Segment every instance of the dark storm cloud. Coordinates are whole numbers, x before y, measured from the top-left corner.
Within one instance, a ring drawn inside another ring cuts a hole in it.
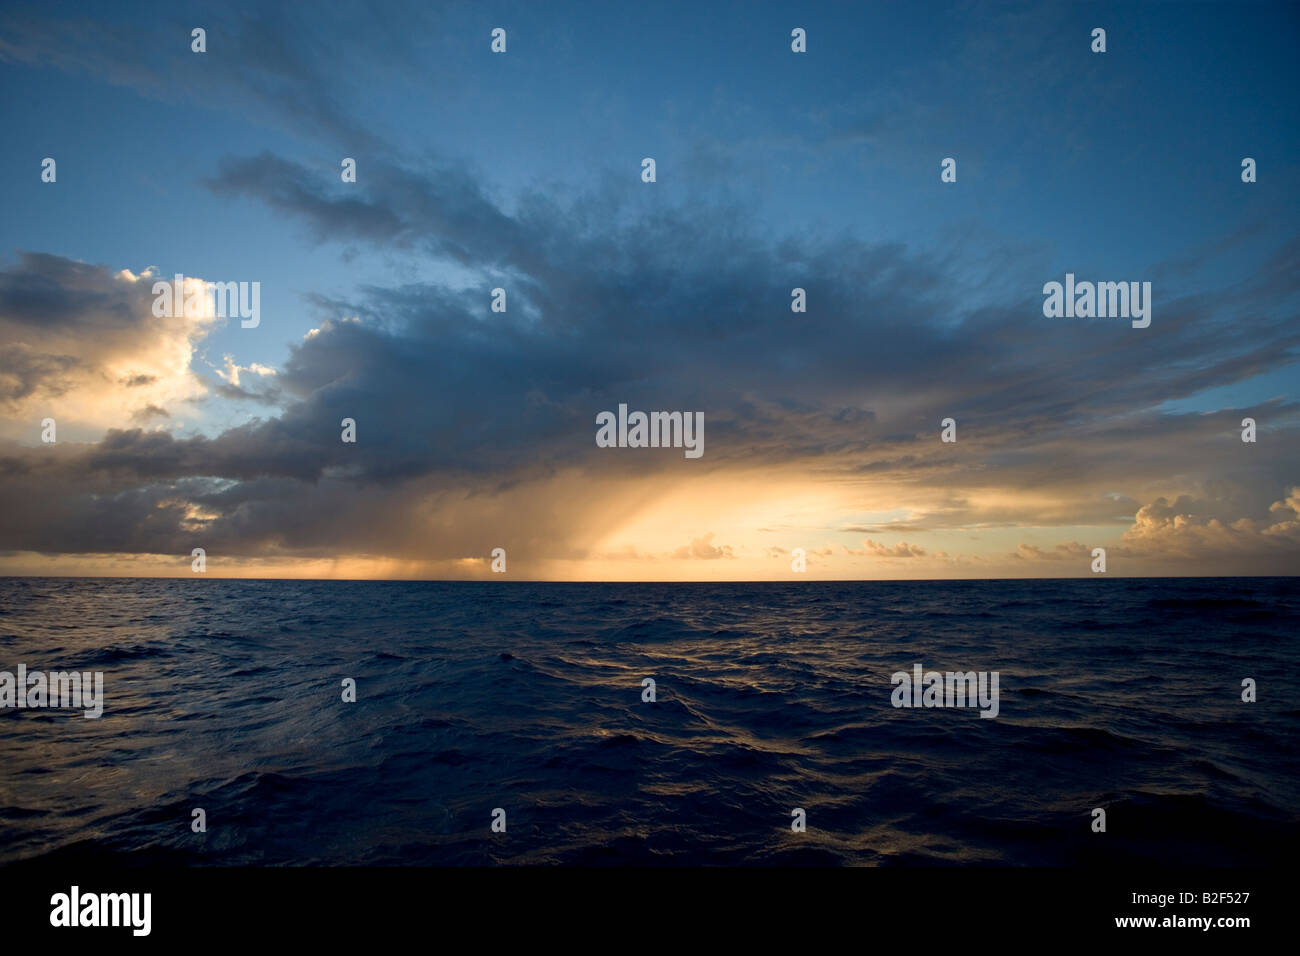
[[[762,409],[735,400],[748,392],[781,403],[781,418],[798,414],[805,395],[819,416],[834,393],[907,393],[910,402],[1003,422],[1132,412],[1281,367],[1294,359],[1300,340],[1294,303],[1277,307],[1296,291],[1300,240],[1275,250],[1249,283],[1214,294],[1179,296],[1176,286],[1158,290],[1156,326],[1145,338],[1116,320],[1044,320],[1038,288],[1025,289],[1022,300],[993,307],[965,302],[934,265],[894,244],[844,239],[820,242],[768,241],[740,208],[678,209],[599,195],[564,207],[535,194],[525,198],[517,215],[505,216],[466,175],[432,167],[422,174],[380,167],[357,198],[343,198],[316,173],[270,156],[224,163],[213,189],[253,196],[310,224],[319,237],[421,248],[513,276],[513,282],[494,277],[479,290],[453,296],[436,287],[372,289],[364,301],[334,303],[340,309],[403,322],[409,338],[453,336],[477,358],[493,357],[568,391],[587,387],[597,394],[632,380],[648,386],[667,369],[673,392],[726,393],[736,415],[761,429]],[[487,287],[500,283],[514,299],[507,316],[487,313]],[[789,311],[790,288],[807,287],[810,305],[807,316]],[[841,414],[876,414],[846,401]],[[630,206],[644,214],[619,226]]]
[[[871,475],[942,489],[1025,488],[1056,495],[1057,505],[976,505],[956,489],[922,526],[1111,522],[1132,507],[1098,491],[1186,474],[1220,479],[1242,489],[1234,517],[1263,518],[1295,479],[1296,405],[1282,401],[1254,410],[1276,437],[1241,457],[1239,409],[1208,415],[1162,413],[1166,401],[1280,368],[1294,359],[1300,332],[1286,298],[1295,291],[1293,244],[1275,251],[1249,283],[1213,293],[1159,295],[1150,330],[1132,330],[1125,321],[1044,319],[1037,287],[1012,302],[990,303],[947,281],[941,265],[896,243],[773,237],[736,204],[683,208],[606,189],[564,204],[533,194],[508,215],[468,174],[438,167],[416,170],[375,165],[364,184],[344,195],[318,172],[268,154],[224,161],[211,189],[256,199],[307,224],[320,239],[429,253],[475,267],[483,278],[465,291],[429,284],[363,288],[354,299],[312,299],[324,315],[319,329],[294,347],[275,381],[284,411],[212,437],[177,438],[163,432],[111,429],[97,445],[58,450],[9,447],[3,457],[4,546],[17,549],[185,552],[198,527],[210,545],[246,554],[450,553],[455,531],[431,546],[406,517],[460,494],[495,496],[577,466],[593,480],[681,471],[681,454],[611,455],[594,446],[595,415],[625,402],[633,409],[702,410],[706,420],[704,469],[802,462],[820,474]],[[30,257],[0,281],[0,303],[25,327],[47,306],[63,326],[83,322],[78,300],[115,315],[103,272],[52,257]],[[941,417],[956,417],[961,441],[948,447],[935,439]],[[500,284],[509,294],[507,313],[489,311],[490,289]],[[924,557],[918,546],[873,545],[873,553]],[[808,290],[808,314],[790,312],[792,287]],[[339,441],[343,418],[357,420],[358,444]],[[520,533],[547,519],[520,514]]]
[[[561,210],[535,194],[517,216],[507,216],[486,195],[480,183],[466,170],[451,164],[414,171],[373,159],[366,161],[364,196],[356,197],[355,183],[325,190],[322,181],[339,179],[335,170],[312,170],[266,152],[256,157],[226,158],[219,163],[218,174],[204,183],[218,196],[246,196],[302,220],[319,240],[368,240],[402,249],[418,248],[468,266],[516,268],[535,279],[545,278],[549,262],[544,252],[545,244],[558,238],[548,225]]]
[[[30,326],[33,332],[55,331],[76,334],[102,333],[110,326],[128,327],[141,320],[136,307],[142,292],[105,282],[105,269],[101,266],[79,262],[44,253],[23,252],[14,268],[0,270],[0,319],[14,326]]]
[[[662,207],[641,218],[625,217],[614,198],[589,201],[608,215],[602,230],[578,207],[560,210],[534,197],[492,243],[500,213],[460,220],[448,234],[445,219],[422,219],[414,210],[438,205],[439,175],[429,174],[423,194],[385,196],[381,186],[367,193],[370,205],[405,215],[403,235],[446,241],[519,271],[521,282],[505,284],[514,303],[504,316],[487,312],[489,284],[455,295],[430,285],[369,290],[360,301],[329,303],[335,314],[357,314],[384,325],[385,331],[340,323],[295,351],[284,376],[285,386],[310,396],[347,370],[346,388],[363,401],[380,387],[364,384],[368,368],[382,371],[386,388],[402,394],[403,421],[438,434],[452,433],[442,389],[452,391],[461,433],[447,453],[482,464],[503,461],[502,448],[523,461],[543,460],[557,448],[581,456],[592,414],[626,400],[633,406],[705,409],[711,459],[764,461],[816,458],[831,468],[910,473],[938,484],[952,479],[951,453],[926,439],[946,414],[960,418],[962,436],[980,450],[976,467],[993,483],[1011,477],[1058,486],[1077,476],[1107,475],[1118,463],[1158,474],[1172,467],[1195,471],[1234,431],[1241,416],[1234,410],[1217,417],[1160,414],[1162,403],[1285,366],[1300,342],[1293,308],[1278,303],[1290,287],[1294,249],[1277,249],[1249,283],[1214,294],[1162,297],[1151,336],[1112,321],[1046,321],[1036,289],[1013,305],[968,307],[933,266],[895,245],[843,240],[819,243],[765,240],[739,209],[720,207],[708,214]],[[1275,427],[1294,428],[1296,407],[1286,402],[1266,411]],[[810,314],[789,312],[790,287],[808,288]],[[298,211],[310,219],[326,206],[311,198]],[[1279,461],[1269,478],[1284,482],[1292,461]],[[533,253],[528,260],[511,252],[524,240]],[[326,231],[353,239],[338,219]]]

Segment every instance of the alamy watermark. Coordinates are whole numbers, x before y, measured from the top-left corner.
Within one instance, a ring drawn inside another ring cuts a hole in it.
[[[18,664],[17,673],[0,670],[0,708],[81,708],[86,719],[98,719],[103,713],[103,672],[57,672],[28,671],[25,664]]]
[[[1050,318],[1132,318],[1132,328],[1147,328],[1151,321],[1151,282],[1076,282],[1074,273],[1066,273],[1064,287],[1061,282],[1051,281],[1043,285],[1043,315]]]
[[[617,416],[612,411],[602,411],[596,415],[596,445],[601,448],[614,447],[642,448],[647,447],[663,447],[684,448],[684,458],[700,458],[704,451],[704,412],[627,412],[627,404],[619,404]]]
[[[68,893],[57,893],[51,896],[50,925],[56,927],[131,927],[134,937],[148,936],[151,931],[151,893],[83,893],[78,885],[72,885]]]
[[[188,281],[183,274],[176,274],[172,283],[160,280],[154,283],[151,290],[155,297],[152,310],[155,316],[188,317],[215,316],[220,318],[239,317],[243,328],[256,328],[260,322],[260,282],[209,282],[191,277]]]
[[[922,664],[914,663],[911,675],[904,671],[894,672],[890,683],[897,685],[890,696],[894,708],[913,707],[980,707],[980,718],[996,718],[999,712],[999,672],[923,672]]]

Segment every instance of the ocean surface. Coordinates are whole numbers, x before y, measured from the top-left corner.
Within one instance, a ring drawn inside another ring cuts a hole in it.
[[[103,671],[105,704],[99,720],[69,710],[0,708],[0,862],[217,865],[490,865],[495,864],[976,865],[1290,864],[1300,841],[1300,578],[748,584],[587,584],[345,582],[0,578],[0,669]],[[974,708],[893,708],[891,676],[918,663],[927,670],[999,672],[999,716],[987,720]],[[1257,681],[1257,703],[1241,701],[1243,678]],[[1092,832],[1093,807],[1107,810],[1106,833]],[[207,833],[191,831],[193,809],[206,811]],[[655,679],[656,702],[642,702],[642,678]],[[793,809],[806,811],[807,832],[791,831]],[[343,679],[356,680],[357,702],[342,701]],[[505,810],[506,833],[492,833],[493,809]]]

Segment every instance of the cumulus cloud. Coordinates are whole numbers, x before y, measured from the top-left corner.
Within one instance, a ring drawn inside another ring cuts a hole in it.
[[[232,355],[226,354],[223,358],[223,365],[212,369],[220,381],[213,383],[214,392],[224,398],[239,401],[248,400],[268,405],[279,405],[284,395],[274,380],[278,370],[256,362],[245,366],[237,363]]]
[[[1278,556],[1300,562],[1300,489],[1291,487],[1283,499],[1272,502],[1264,516],[1247,516],[1233,509],[1234,500],[1181,495],[1171,501],[1161,497],[1140,509],[1132,527],[1122,536],[1126,554],[1137,556],[1161,555],[1165,557],[1236,560],[1245,557]]]
[[[676,559],[698,559],[709,560],[729,558],[735,557],[732,547],[727,545],[715,546],[711,544],[715,533],[710,532],[700,537],[695,539],[688,545],[678,548],[673,555]]]
[[[159,416],[166,417],[206,394],[207,388],[189,366],[196,344],[207,335],[216,320],[210,308],[192,316],[154,315],[152,285],[156,277],[149,269],[137,274],[38,253],[26,253],[12,267],[0,270],[0,408],[0,436],[32,439],[44,417],[54,417],[64,437],[98,432]]]
[[[864,555],[882,558],[905,558],[922,557],[926,555],[926,550],[922,547],[911,545],[904,541],[899,541],[893,548],[870,539],[863,539],[863,548],[859,550],[845,549],[847,553],[860,556]]]

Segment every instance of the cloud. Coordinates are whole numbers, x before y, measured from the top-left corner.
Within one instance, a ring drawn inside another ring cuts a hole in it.
[[[719,547],[710,543],[714,537],[714,532],[709,532],[703,536],[692,540],[690,544],[679,548],[674,552],[673,557],[677,559],[700,559],[704,560],[725,559],[730,559],[735,557],[732,547],[727,545]]]
[[[926,550],[918,546],[914,546],[901,541],[892,548],[869,539],[864,539],[863,543],[864,547],[860,550],[845,549],[849,554],[860,555],[866,555],[883,558],[903,558],[922,557],[926,555]]]
[[[138,275],[40,253],[24,253],[13,267],[0,270],[0,409],[0,436],[32,438],[44,417],[54,417],[61,435],[68,438],[159,416],[166,417],[185,404],[203,398],[208,389],[189,366],[196,344],[208,334],[216,319],[210,314],[155,317],[153,313],[152,273],[147,270]]]
[[[1078,561],[1085,560],[1091,556],[1091,550],[1088,546],[1075,541],[1065,543],[1058,543],[1052,551],[1045,551],[1037,546],[1024,543],[1019,544],[1015,553],[1010,556],[1017,560],[1040,561]]]
[[[231,354],[223,355],[223,364],[221,368],[213,367],[214,372],[220,381],[212,384],[213,392],[224,398],[237,401],[252,401],[273,406],[281,404],[284,394],[273,380],[278,373],[276,369],[256,362],[246,366],[239,365]],[[254,378],[246,384],[241,381],[241,376],[247,377],[246,372]]]
[[[1300,558],[1300,488],[1291,487],[1284,498],[1271,503],[1265,515],[1248,516],[1240,513],[1243,502],[1230,497],[1213,498],[1182,495],[1171,501],[1161,497],[1140,509],[1132,526],[1123,536],[1124,553],[1133,556],[1157,556],[1228,562],[1227,569],[1239,559],[1272,556],[1291,561],[1290,567],[1295,568]]]

